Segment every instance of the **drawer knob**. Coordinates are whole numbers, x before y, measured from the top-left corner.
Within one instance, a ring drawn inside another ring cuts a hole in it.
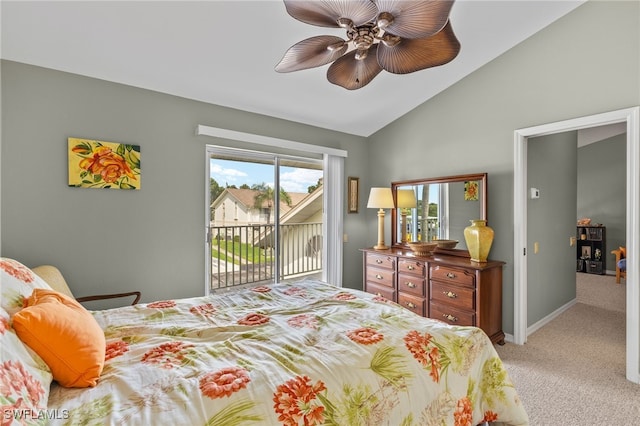
[[[383,276],[379,274],[376,274],[376,278],[380,280],[383,279]]]
[[[406,282],[406,284],[408,287],[413,289],[416,288],[416,284],[412,282]]]
[[[409,265],[408,264],[407,269],[411,271],[415,269],[413,265]]]
[[[451,272],[447,273],[446,277],[447,275],[447,279],[448,278],[452,279],[456,277],[456,274]]]
[[[453,299],[457,298],[457,294],[453,292],[449,291],[443,291],[443,295],[444,293],[448,298],[452,298]]]
[[[384,262],[380,259],[376,259],[376,263],[378,264],[382,264]]]
[[[410,302],[406,302],[406,306],[411,309],[417,308],[416,307],[416,305]]]
[[[443,317],[447,319],[448,321],[453,322],[457,322],[458,320],[458,318],[452,315],[448,314],[443,314]]]

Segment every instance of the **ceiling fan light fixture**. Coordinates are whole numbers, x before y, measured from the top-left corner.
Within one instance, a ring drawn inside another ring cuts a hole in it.
[[[349,31],[348,36],[353,41],[354,45],[358,50],[363,49],[367,49],[373,45],[378,38],[379,29],[375,25],[369,24],[371,25],[364,25],[359,27],[355,27],[352,31]]]
[[[393,15],[387,12],[383,12],[378,15],[376,23],[379,29],[384,30],[391,24],[393,23],[394,19]]]
[[[352,20],[348,18],[344,18],[342,17],[337,20],[338,27],[346,29],[353,28],[354,25]]]
[[[397,74],[405,74],[448,63],[456,57],[460,49],[460,44],[455,35],[448,20],[454,0],[324,0],[320,1],[298,0],[283,0],[288,13],[299,21],[313,25],[346,29],[346,40],[333,36],[318,36],[301,41],[290,47],[276,67],[277,72],[289,72],[321,66],[333,62],[327,73],[327,79],[332,83],[350,90],[358,89],[366,85],[383,70]],[[353,49],[348,49],[351,42]]]
[[[401,40],[402,39],[398,36],[393,35],[391,34],[387,33],[382,37],[381,42],[384,44],[389,47],[392,47],[398,44]]]

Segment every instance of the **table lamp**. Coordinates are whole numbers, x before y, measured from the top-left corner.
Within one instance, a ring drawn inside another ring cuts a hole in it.
[[[372,187],[370,191],[367,207],[370,208],[378,208],[378,242],[373,249],[380,250],[388,249],[389,247],[384,244],[384,217],[385,215],[384,208],[393,208],[395,207],[391,188]]]
[[[406,219],[409,209],[417,207],[417,202],[415,194],[412,189],[397,189],[397,205],[396,207],[400,209],[401,219],[401,243],[407,243],[407,238]]]

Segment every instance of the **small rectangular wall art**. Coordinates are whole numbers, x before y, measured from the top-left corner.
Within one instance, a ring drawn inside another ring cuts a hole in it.
[[[355,177],[348,177],[348,213],[358,213],[359,197],[359,178]]]
[[[478,181],[464,181],[464,201],[478,201],[479,197],[479,186]]]
[[[106,189],[114,189],[137,190],[141,189],[141,179],[140,146],[135,145],[77,138],[68,138],[68,186],[75,187]]]

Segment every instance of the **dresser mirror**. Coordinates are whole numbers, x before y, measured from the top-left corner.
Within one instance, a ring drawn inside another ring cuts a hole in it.
[[[392,246],[399,248],[408,248],[406,241],[458,240],[455,250],[467,250],[463,232],[472,219],[487,219],[487,173],[473,174],[420,179],[392,182],[391,186],[394,198],[398,207],[392,210],[392,241]]]

